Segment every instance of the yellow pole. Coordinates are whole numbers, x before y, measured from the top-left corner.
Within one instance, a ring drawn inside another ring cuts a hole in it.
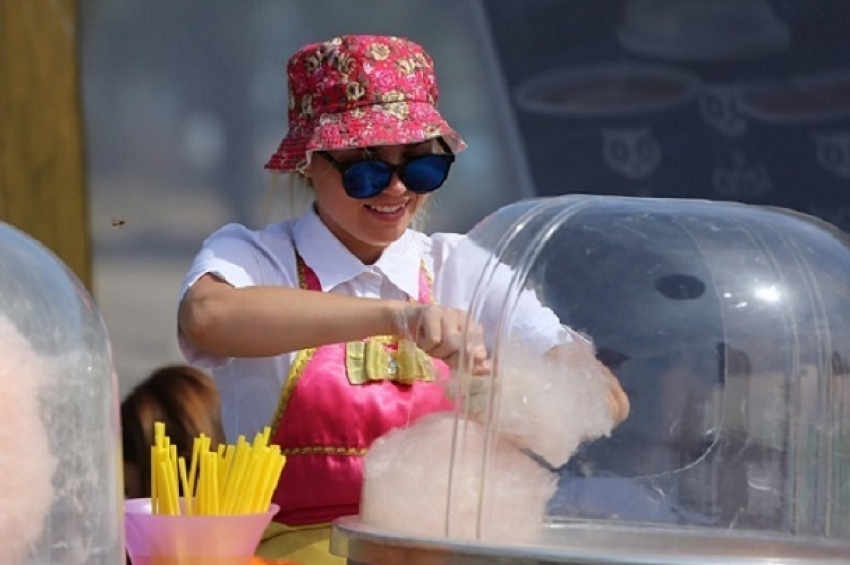
[[[67,264],[87,287],[91,290],[91,268],[87,197],[85,188],[79,50],[76,0],[0,0],[0,219],[29,234],[50,249]]]

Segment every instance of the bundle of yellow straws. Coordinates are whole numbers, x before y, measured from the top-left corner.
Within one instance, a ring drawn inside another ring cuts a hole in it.
[[[210,438],[202,434],[193,441],[192,458],[188,470],[184,456],[178,457],[176,448],[165,433],[165,424],[157,421],[154,426],[154,444],[151,448],[151,494],[152,514],[171,515],[226,515],[260,513],[268,510],[274,490],[287,459],[276,445],[268,446],[270,428],[265,428],[249,445],[244,436],[239,436],[236,445],[219,445],[215,452],[210,449]],[[183,504],[181,509],[180,494],[182,489]]]

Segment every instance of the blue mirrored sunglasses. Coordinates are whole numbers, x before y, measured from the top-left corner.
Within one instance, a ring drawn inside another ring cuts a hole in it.
[[[370,158],[347,161],[339,161],[327,152],[319,153],[341,173],[343,187],[350,197],[361,199],[369,198],[377,195],[389,186],[395,172],[409,190],[421,194],[433,192],[442,186],[448,176],[450,168],[455,158],[447,144],[439,137],[439,142],[447,152],[443,154],[427,154],[412,157],[396,165],[379,159]]]

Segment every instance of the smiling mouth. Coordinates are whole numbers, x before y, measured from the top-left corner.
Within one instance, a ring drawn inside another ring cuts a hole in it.
[[[392,206],[386,206],[366,205],[366,207],[372,210],[381,214],[392,214],[397,213],[401,211],[406,207],[406,203],[396,205]]]

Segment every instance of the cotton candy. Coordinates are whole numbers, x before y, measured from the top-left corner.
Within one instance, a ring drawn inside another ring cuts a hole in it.
[[[520,346],[508,347],[502,358],[498,392],[494,397],[495,410],[499,413],[498,425],[501,434],[538,455],[554,467],[560,467],[566,463],[581,443],[591,439],[609,435],[615,424],[609,400],[611,377],[606,368],[596,360],[591,343],[578,338],[560,346],[544,356],[536,355]]]
[[[37,540],[43,529],[53,496],[51,480],[56,464],[49,447],[47,431],[41,416],[40,393],[49,371],[48,363],[37,355],[29,343],[9,320],[0,315],[0,563],[13,565],[19,563],[30,546]]]
[[[506,346],[493,377],[464,376],[462,381],[449,386],[459,404],[459,411],[428,415],[405,429],[394,430],[377,440],[365,457],[361,520],[367,525],[384,530],[420,536],[497,541],[531,542],[542,532],[545,521],[547,503],[556,490],[557,475],[549,469],[564,465],[582,442],[610,434],[615,423],[609,396],[612,375],[596,360],[591,342],[578,337],[543,355],[521,345]]]
[[[534,538],[540,531],[547,501],[555,492],[556,476],[520,451],[518,447],[500,439],[491,446],[486,473],[482,469],[486,444],[485,426],[475,421],[462,423],[455,450],[453,449],[455,422],[454,412],[442,412],[423,417],[409,428],[395,430],[378,439],[365,457],[361,519],[365,525],[405,534],[469,539],[526,541]],[[449,487],[450,475],[452,487],[450,498]]]

